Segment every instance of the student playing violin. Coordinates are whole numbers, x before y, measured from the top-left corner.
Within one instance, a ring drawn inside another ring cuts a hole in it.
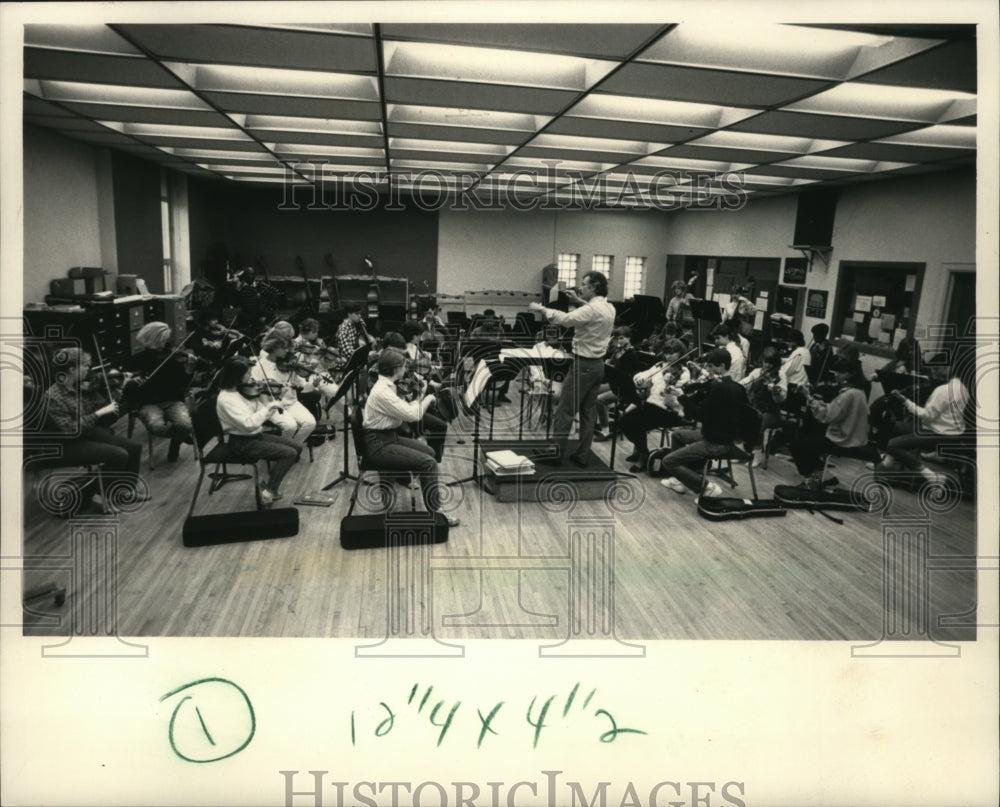
[[[678,364],[687,350],[685,344],[676,338],[666,343],[663,350],[663,360],[647,370],[635,374],[633,380],[641,401],[629,405],[621,419],[620,425],[623,435],[633,443],[634,450],[625,460],[635,464],[628,469],[634,473],[646,470],[649,454],[647,432],[652,429],[678,426],[684,422],[683,410],[678,398],[681,388],[692,379],[688,369]]]
[[[190,440],[192,428],[190,413],[182,398],[191,381],[191,375],[198,363],[189,351],[173,351],[171,329],[164,322],[149,322],[136,335],[136,341],[145,349],[135,357],[141,381],[137,386],[134,401],[138,408],[136,413],[149,433],[170,438],[167,460],[172,463],[178,459],[180,443]]]
[[[264,338],[261,352],[251,371],[252,380],[260,382],[271,382],[280,386],[277,399],[280,405],[280,411],[275,411],[270,420],[281,428],[283,436],[303,445],[316,427],[316,419],[302,403],[298,401],[297,387],[302,385],[297,372],[286,367],[279,367],[279,363],[289,354],[291,347],[291,340],[271,330]]]
[[[270,478],[260,488],[261,501],[267,506],[281,498],[279,490],[282,480],[299,456],[302,445],[286,437],[262,432],[262,427],[265,422],[278,416],[283,403],[262,397],[260,389],[253,378],[250,361],[242,357],[235,357],[226,361],[220,373],[219,382],[221,389],[216,402],[216,410],[227,446],[238,459],[251,461],[266,460],[271,462]]]
[[[106,424],[118,415],[118,404],[110,400],[101,379],[91,372],[91,356],[75,346],[61,350],[55,353],[53,371],[57,380],[46,390],[45,396],[48,425],[56,434],[51,438],[62,448],[62,458],[67,464],[102,465],[104,470],[138,475],[143,447],[141,443],[114,434]],[[88,488],[85,492],[93,495],[96,491]]]

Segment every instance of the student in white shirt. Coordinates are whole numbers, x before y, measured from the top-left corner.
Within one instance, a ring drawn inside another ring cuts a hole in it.
[[[746,364],[743,352],[738,342],[739,334],[736,323],[732,322],[718,324],[711,333],[717,347],[725,348],[731,357],[731,363],[727,376],[740,383],[744,377]]]
[[[279,401],[282,411],[272,414],[271,421],[281,428],[283,436],[295,440],[303,446],[316,427],[316,419],[303,404],[298,401],[296,387],[305,384],[295,371],[279,368],[279,362],[288,355],[292,342],[279,334],[270,332],[263,338],[262,349],[252,370],[252,378],[256,381],[271,381],[286,385],[281,393]]]
[[[893,470],[901,464],[908,469],[919,473],[930,482],[941,482],[945,477],[930,470],[920,459],[921,451],[935,450],[943,438],[961,436],[966,430],[965,410],[970,400],[968,391],[962,382],[955,374],[955,370],[944,366],[927,364],[923,369],[930,373],[932,381],[938,384],[922,407],[906,397],[899,389],[891,393],[914,418],[912,433],[900,435],[889,440],[886,450],[889,458],[881,465],[880,470]]]
[[[244,460],[268,460],[271,464],[270,478],[260,488],[261,501],[267,506],[281,498],[279,490],[283,478],[299,457],[301,445],[287,438],[262,431],[262,425],[276,415],[282,404],[278,401],[261,398],[252,377],[250,361],[243,357],[233,357],[226,361],[219,375],[220,391],[216,400],[216,412],[224,434],[224,441],[235,457]]]
[[[400,436],[398,431],[404,423],[418,423],[436,398],[432,395],[425,395],[422,399],[406,402],[398,395],[395,383],[405,372],[406,356],[396,349],[383,349],[377,361],[378,378],[372,387],[364,406],[363,418],[364,436],[370,467],[377,470],[413,472],[419,475],[425,505],[428,512],[440,511],[441,494],[437,462],[434,451],[426,444],[417,440]],[[450,527],[458,526],[460,520],[451,516],[446,516]]]
[[[787,383],[801,387],[809,382],[807,368],[811,365],[812,356],[805,344],[804,334],[799,330],[791,330],[790,341],[794,348],[790,354],[782,361],[782,369],[787,379]]]

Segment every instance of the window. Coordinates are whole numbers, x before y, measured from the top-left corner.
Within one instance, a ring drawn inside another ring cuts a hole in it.
[[[172,289],[172,271],[173,267],[172,250],[171,211],[169,189],[169,182],[166,170],[161,170],[161,195],[160,199],[161,225],[163,288],[166,293],[170,293]]]
[[[564,284],[565,288],[575,288],[577,283],[577,273],[579,261],[579,254],[565,253],[560,253],[557,258],[558,280]]]
[[[643,292],[646,258],[637,256],[627,256],[625,264],[624,285],[624,298],[627,299]]]
[[[613,255],[600,255],[594,254],[592,260],[592,271],[597,271],[602,273],[610,281],[613,264]]]

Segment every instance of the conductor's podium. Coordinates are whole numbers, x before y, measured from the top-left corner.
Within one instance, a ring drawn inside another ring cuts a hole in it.
[[[494,496],[498,502],[547,502],[561,500],[600,500],[615,496],[616,488],[637,477],[630,474],[613,471],[594,452],[589,453],[587,467],[580,467],[569,460],[567,456],[575,450],[576,442],[570,441],[566,455],[557,467],[537,462],[541,458],[554,455],[558,450],[554,442],[543,440],[489,440],[480,442],[480,453],[481,483],[484,490]],[[535,461],[534,473],[527,475],[499,475],[493,472],[486,463],[486,453],[509,450]]]

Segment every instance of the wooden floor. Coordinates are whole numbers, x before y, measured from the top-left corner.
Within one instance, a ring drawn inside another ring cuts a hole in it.
[[[61,635],[109,632],[124,636],[343,637],[425,637],[446,642],[464,638],[524,638],[555,646],[569,639],[616,638],[622,642],[661,639],[877,640],[884,637],[974,640],[976,511],[970,496],[928,514],[916,493],[895,489],[889,513],[837,513],[844,525],[800,509],[780,518],[714,523],[698,517],[693,496],[675,494],[642,474],[610,501],[500,503],[471,483],[457,487],[453,513],[463,521],[444,544],[398,551],[341,549],[338,534],[353,482],[339,484],[332,508],[299,506],[300,530],[297,537],[195,548],[182,546],[181,529],[198,472],[187,445],[176,465],[165,462],[166,440],[155,440],[155,470],[142,469],[154,497],[136,512],[120,515],[107,529],[115,549],[104,574],[95,558],[84,558],[90,538],[73,544],[72,523],[47,514],[36,499],[37,474],[29,474],[23,513],[26,587],[51,580],[69,591],[62,607],[41,599],[26,616],[25,635]],[[343,434],[294,466],[282,487],[287,502],[336,478],[343,464]],[[199,499],[199,515],[253,509],[251,482],[235,482]],[[463,478],[472,472],[471,424],[454,423],[441,472]],[[771,497],[774,485],[799,482],[789,459],[772,458],[769,470],[756,470],[761,496]],[[496,410],[495,436],[516,430],[517,403]],[[927,536],[926,543],[898,556],[895,541],[884,545],[883,535]],[[838,460],[833,471],[845,485],[865,470],[855,460]],[[745,469],[737,469],[738,495],[750,496]],[[624,472],[628,443],[618,446],[615,468]],[[607,460],[612,443],[595,444],[597,454]],[[884,606],[884,578],[895,584]],[[399,488],[405,508],[409,491]]]

